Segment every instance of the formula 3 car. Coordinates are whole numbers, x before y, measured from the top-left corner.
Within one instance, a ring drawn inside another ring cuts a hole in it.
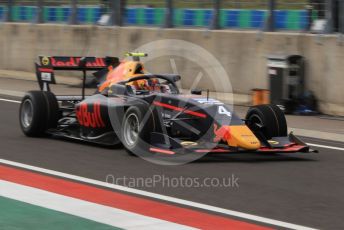
[[[140,58],[147,55],[142,53],[127,53],[133,60],[123,60],[113,57],[98,58],[94,57],[39,57],[39,62],[35,64],[40,91],[30,91],[23,97],[20,108],[20,126],[25,135],[32,137],[37,137],[49,134],[53,136],[79,140],[104,145],[114,146],[122,144],[130,153],[173,156],[172,155],[217,153],[270,152],[308,152],[312,151],[307,145],[292,133],[288,134],[287,124],[283,113],[276,105],[260,105],[251,107],[244,119],[239,118],[234,112],[232,108],[218,100],[203,96],[201,90],[192,90],[190,95],[181,94],[175,83],[181,79],[179,75],[167,74],[151,74],[146,71]],[[50,89],[50,84],[56,84],[54,70],[70,70],[83,72],[83,87],[81,96],[55,96]],[[90,96],[85,96],[85,83],[86,75],[88,71],[92,71],[99,84],[96,92]]]

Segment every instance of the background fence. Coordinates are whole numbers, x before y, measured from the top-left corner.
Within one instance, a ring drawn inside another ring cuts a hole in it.
[[[149,1],[141,0],[62,0],[58,1],[46,0],[0,0],[0,20],[4,22],[58,23],[81,24],[121,25],[171,27],[204,27],[216,29],[223,28],[267,30],[271,31],[280,30],[308,31],[318,21],[327,17],[327,24],[332,28],[327,28],[327,32],[338,31],[343,32],[344,24],[344,1],[340,0],[226,0],[153,0]]]

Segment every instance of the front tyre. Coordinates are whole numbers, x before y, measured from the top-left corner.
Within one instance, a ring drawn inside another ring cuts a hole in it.
[[[152,117],[150,112],[139,106],[131,106],[127,110],[123,119],[121,130],[121,136],[122,143],[130,155],[138,155],[145,152],[149,147],[148,140],[149,135],[150,137],[150,132],[154,130],[154,126],[152,122]]]
[[[287,132],[288,132],[286,119],[283,112],[275,105],[270,104],[266,105],[260,105],[251,107],[248,111],[246,117],[247,122],[248,120],[248,125],[251,129],[255,130],[255,127],[259,127],[264,136],[268,139],[270,139],[273,137],[287,136]]]

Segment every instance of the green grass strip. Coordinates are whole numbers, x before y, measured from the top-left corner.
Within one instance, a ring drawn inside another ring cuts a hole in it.
[[[53,230],[67,229],[80,230],[118,230],[121,228],[116,228],[111,226],[100,223],[75,216],[60,212],[41,207],[18,201],[2,197],[0,197],[0,223],[1,229],[26,230],[42,230],[46,229]]]

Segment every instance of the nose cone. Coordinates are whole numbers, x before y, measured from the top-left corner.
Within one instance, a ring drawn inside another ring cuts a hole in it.
[[[227,142],[229,146],[237,147],[248,150],[256,150],[260,148],[261,146],[260,142],[258,139],[249,128],[245,125],[241,125],[237,126],[229,126],[230,131],[230,135],[227,139]]]

